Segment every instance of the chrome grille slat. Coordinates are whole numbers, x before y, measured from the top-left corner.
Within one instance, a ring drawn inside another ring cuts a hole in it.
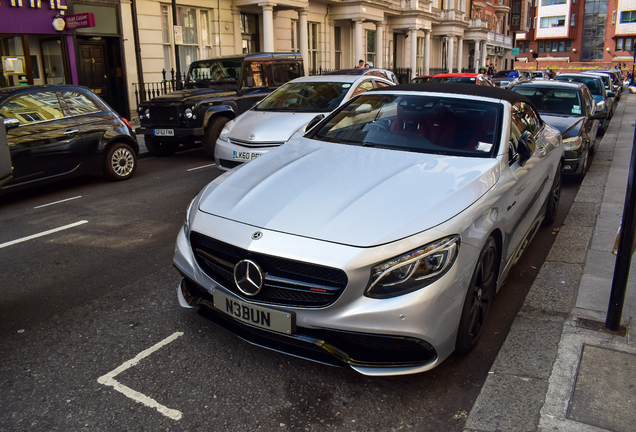
[[[342,270],[304,262],[248,251],[208,237],[193,231],[190,235],[190,240],[196,261],[201,269],[211,278],[218,283],[239,296],[252,301],[267,304],[288,305],[306,307],[323,307],[332,303],[340,296],[347,284],[347,276]],[[257,263],[261,268],[265,276],[263,288],[255,297],[247,297],[239,291],[234,282],[233,269],[236,264],[243,259],[250,259]]]

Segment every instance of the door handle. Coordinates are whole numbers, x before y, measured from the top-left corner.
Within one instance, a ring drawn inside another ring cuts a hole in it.
[[[78,130],[69,130],[63,133],[66,135],[73,135],[79,132]]]

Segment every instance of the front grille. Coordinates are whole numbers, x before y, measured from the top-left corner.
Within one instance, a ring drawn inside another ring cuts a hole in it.
[[[178,107],[174,106],[162,107],[155,107],[150,107],[150,119],[149,119],[152,124],[168,126],[180,126],[180,113]]]
[[[270,142],[264,141],[260,142],[248,141],[232,138],[230,138],[230,143],[237,145],[251,147],[255,148],[264,147],[274,147],[283,145],[286,141],[274,141]]]
[[[347,284],[348,279],[344,271],[337,269],[273,256],[249,251],[213,239],[193,231],[190,235],[190,240],[196,261],[202,270],[211,278],[240,297],[261,303],[307,307],[322,307],[333,303],[341,294]],[[255,296],[249,298],[239,291],[234,282],[234,266],[243,259],[249,259],[257,263],[265,275],[263,289]]]

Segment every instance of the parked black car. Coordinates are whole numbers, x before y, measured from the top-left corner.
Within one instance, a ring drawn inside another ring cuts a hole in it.
[[[536,81],[516,84],[510,89],[525,96],[533,103],[545,122],[558,129],[562,133],[565,155],[565,160],[562,173],[574,175],[578,180],[582,180],[589,166],[589,155],[594,152],[595,140],[599,126],[599,119],[605,117],[605,113],[596,109],[596,102],[589,90],[584,84],[550,80],[551,81]]]
[[[182,145],[186,148],[201,146],[208,157],[213,158],[216,141],[225,123],[246,111],[266,96],[286,82],[304,75],[302,57],[296,53],[260,53],[248,55],[221,57],[214,59],[195,61],[190,66],[186,77],[185,89],[166,94],[141,103],[138,108],[141,127],[136,129],[136,133],[144,135],[145,145],[150,153],[157,156],[167,156],[173,154]]]
[[[102,100],[85,87],[61,85],[57,86],[25,86],[0,88],[0,118],[7,130],[7,136],[13,170],[13,178],[0,186],[0,194],[47,182],[102,170],[111,180],[125,180],[131,177],[136,169],[139,150],[136,138],[128,121],[117,114]]]
[[[586,85],[597,103],[596,112],[604,112],[605,116],[600,118],[599,133],[604,134],[608,127],[615,108],[614,104],[615,100],[615,93],[606,90],[604,81],[602,77],[580,73],[565,73],[555,76],[555,81],[579,83]]]

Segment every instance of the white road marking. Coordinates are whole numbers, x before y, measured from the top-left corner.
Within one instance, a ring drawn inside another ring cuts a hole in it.
[[[135,401],[155,409],[166,416],[174,420],[180,420],[183,415],[180,411],[168,408],[160,404],[155,400],[136,391],[116,381],[114,377],[131,367],[136,365],[144,358],[183,335],[183,332],[175,332],[175,333],[151,347],[143,351],[132,359],[127,361],[112,371],[98,378],[98,383],[113,387],[116,390]]]
[[[36,209],[60,203],[76,199],[80,198],[83,196],[78,196],[76,197],[70,198],[54,202],[48,204],[42,205],[33,208]]]
[[[202,166],[189,169],[186,171],[192,171],[204,168],[216,166],[215,163],[211,163],[213,164],[210,164]]]
[[[71,228],[87,223],[89,221],[83,220],[78,222],[60,227],[26,237],[0,244],[0,248],[4,248],[15,244],[23,242],[54,233]]]

